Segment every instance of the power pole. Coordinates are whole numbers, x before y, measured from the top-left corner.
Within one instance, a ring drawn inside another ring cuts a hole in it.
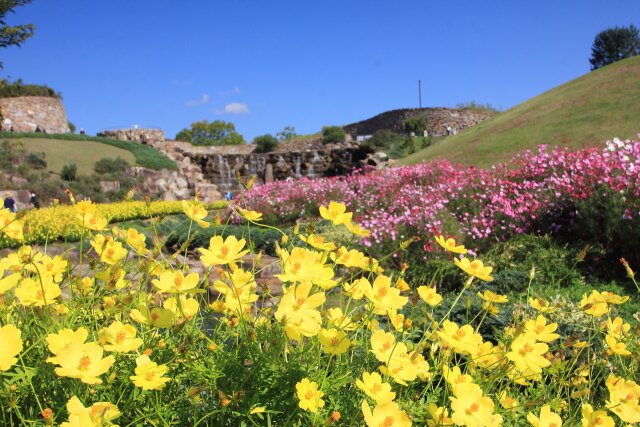
[[[421,80],[418,81],[419,97],[419,108],[422,108],[421,91]]]

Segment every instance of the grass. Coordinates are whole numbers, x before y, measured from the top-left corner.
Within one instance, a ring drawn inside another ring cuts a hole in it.
[[[38,138],[19,138],[18,141],[22,142],[25,149],[29,152],[44,152],[48,170],[59,174],[64,165],[75,163],[78,169],[78,173],[85,175],[91,175],[94,171],[94,164],[99,160],[103,158],[112,158],[121,157],[131,164],[136,164],[135,156],[129,151],[119,148],[91,141],[75,141],[59,140],[54,142],[50,140]]]
[[[133,156],[137,165],[156,170],[165,169],[176,170],[177,166],[175,162],[170,159],[163,153],[149,146],[134,142],[128,141],[123,141],[107,138],[73,134],[54,134],[32,133],[0,132],[0,139],[16,139],[45,140],[52,139],[66,141],[99,143],[103,145],[93,145],[92,148],[98,150],[96,155],[100,158],[107,157],[114,157],[110,154],[105,154],[107,151],[105,145],[130,152]],[[53,164],[60,161],[66,164],[70,162],[63,158],[60,160],[57,159],[58,155],[54,152],[51,157],[47,155],[46,159],[49,164]],[[81,165],[77,164],[79,170]],[[50,143],[55,144],[52,140]]]
[[[408,165],[441,158],[465,165],[487,166],[510,159],[518,151],[533,148],[541,144],[556,145],[564,144],[579,148],[597,145],[616,136],[622,139],[633,138],[640,132],[640,56],[636,56],[599,69],[548,91],[496,116],[490,120],[404,158],[398,163]]]

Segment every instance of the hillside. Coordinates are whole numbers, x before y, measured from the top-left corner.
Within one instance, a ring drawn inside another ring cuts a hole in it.
[[[495,163],[508,160],[516,152],[542,144],[555,145],[565,144],[574,147],[581,147],[597,145],[616,136],[623,139],[635,137],[640,131],[640,55],[599,69],[548,91],[512,108],[477,126],[466,130],[400,160],[399,164],[413,164],[441,157],[456,163],[485,167]]]

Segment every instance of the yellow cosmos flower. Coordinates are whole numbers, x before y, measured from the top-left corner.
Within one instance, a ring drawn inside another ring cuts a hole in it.
[[[343,246],[334,252],[330,254],[330,257],[336,264],[340,264],[346,267],[354,267],[363,268],[363,262],[366,257],[363,253],[355,249],[350,250]]]
[[[436,242],[446,250],[453,253],[465,255],[469,251],[462,245],[456,245],[455,239],[451,238],[446,239],[441,235],[435,237]]]
[[[364,277],[357,279],[351,283],[345,282],[343,286],[345,293],[355,300],[359,300],[365,297],[365,295],[371,294],[372,290],[372,286],[368,279]]]
[[[136,323],[148,325],[155,328],[167,328],[173,325],[175,316],[173,311],[156,307],[155,307],[150,310],[146,304],[140,304],[137,309],[133,309],[130,314],[130,316]]]
[[[471,276],[477,277],[481,280],[486,281],[493,281],[493,277],[489,274],[492,272],[493,268],[488,266],[484,266],[481,260],[476,260],[470,261],[468,258],[464,257],[461,259],[454,258],[454,263],[464,271]]]
[[[609,312],[609,305],[618,305],[625,302],[630,298],[627,296],[619,296],[607,291],[600,292],[594,289],[588,297],[585,293],[580,303],[580,306],[586,313],[595,317],[600,317]]]
[[[317,413],[318,409],[323,408],[325,403],[322,399],[324,393],[318,389],[318,384],[304,377],[301,381],[296,384],[296,391],[299,402],[299,407],[304,410],[314,413]]]
[[[620,317],[616,317],[613,321],[608,317],[606,326],[608,331],[608,334],[614,337],[614,338],[619,339],[625,336],[629,333],[631,327],[629,323],[623,323],[623,321]]]
[[[88,200],[84,200],[75,204],[73,207],[76,212],[81,215],[87,214],[91,214],[96,212],[97,207],[92,201]]]
[[[203,228],[207,228],[210,224],[203,220],[208,214],[207,210],[200,204],[196,202],[191,202],[183,200],[181,204],[184,212],[191,220],[196,222],[199,226]]]
[[[540,315],[534,320],[529,320],[525,322],[525,332],[532,334],[536,340],[548,343],[553,341],[559,338],[561,335],[554,333],[558,329],[558,324],[556,323],[547,324],[547,321],[545,317]]]
[[[352,331],[356,329],[358,325],[352,318],[344,314],[342,310],[338,307],[330,308],[327,312],[327,325],[338,329],[344,331]]]
[[[323,329],[319,332],[318,337],[319,341],[322,346],[322,349],[325,353],[339,355],[345,353],[349,348],[351,344],[350,340],[347,337],[346,333],[333,328],[329,329]]]
[[[137,252],[141,254],[147,254],[149,251],[146,246],[146,237],[144,233],[139,233],[136,229],[132,228],[128,228],[125,232],[122,233],[122,236],[128,245],[134,249]]]
[[[382,404],[393,401],[397,394],[391,390],[391,384],[382,381],[382,377],[377,372],[369,373],[364,371],[362,380],[357,379],[355,383],[358,388],[364,392],[371,398],[375,400],[377,404]]]
[[[412,355],[408,354],[406,345],[402,343],[398,343],[389,358],[386,362],[386,366],[380,366],[379,369],[383,374],[389,376],[397,383],[405,386],[410,382],[415,380],[418,375],[419,364],[412,363],[412,357],[418,357],[417,353]]]
[[[108,402],[101,402],[95,403],[90,407],[86,408],[76,396],[73,396],[68,402],[66,406],[69,414],[69,420],[60,424],[60,427],[81,427],[108,426],[113,424],[110,422],[122,415],[117,406]]]
[[[421,299],[430,306],[434,307],[440,304],[443,299],[441,295],[437,293],[436,289],[431,287],[423,286],[419,286],[417,289],[418,294]]]
[[[372,412],[370,407],[364,399],[362,405],[362,411],[364,416],[365,422],[368,427],[377,427],[381,426],[396,427],[410,427],[412,424],[411,420],[403,410],[394,402],[389,402],[377,405]]]
[[[58,376],[76,378],[87,384],[101,384],[102,380],[98,377],[108,371],[115,361],[114,356],[108,356],[103,359],[103,348],[95,343],[87,343],[83,344],[71,344],[68,348],[64,348],[58,351],[55,360],[59,367],[55,367],[55,372]]]
[[[513,409],[518,407],[519,406],[519,402],[515,399],[512,397],[508,395],[506,390],[504,390],[498,395],[500,405],[504,408],[507,409]]]
[[[136,363],[135,374],[129,377],[132,382],[138,387],[142,388],[144,390],[161,390],[170,379],[164,376],[168,370],[167,365],[158,365],[154,362],[152,362],[148,356],[143,355],[136,358]]]
[[[346,224],[351,222],[352,213],[346,213],[346,207],[344,204],[335,202],[330,202],[328,207],[320,206],[319,211],[320,214],[323,219],[332,221],[334,225]]]
[[[125,353],[133,351],[139,348],[143,343],[142,339],[136,337],[136,328],[132,325],[128,324],[124,324],[119,321],[114,321],[110,326],[101,330],[100,334],[101,344],[103,339],[104,341],[103,346],[105,350],[115,352]]]
[[[615,422],[606,412],[601,410],[595,412],[590,404],[583,404],[581,412],[582,414],[582,427],[615,427]]]
[[[463,355],[475,355],[479,346],[483,343],[482,336],[475,332],[473,327],[470,325],[464,325],[460,327],[454,322],[445,320],[442,325],[442,329],[436,333],[445,344],[456,352]]]
[[[496,366],[503,358],[503,352],[501,348],[493,345],[490,341],[485,341],[478,347],[476,352],[472,361],[473,366],[482,367],[480,368],[490,369]]]
[[[167,299],[163,304],[163,308],[172,312],[176,318],[184,318],[191,319],[198,313],[200,306],[197,300],[193,298],[188,297],[184,294],[180,294],[178,299],[174,297]]]
[[[525,333],[515,338],[510,345],[510,350],[505,356],[514,363],[517,370],[521,372],[525,376],[530,373],[538,375],[542,370],[550,365],[550,361],[543,356],[548,350],[548,345],[544,343],[536,343],[535,336],[529,333]]]
[[[326,242],[324,236],[318,235],[312,233],[307,236],[303,235],[299,235],[299,238],[303,241],[316,249],[323,251],[331,251],[337,248],[333,242]]]
[[[6,371],[17,362],[16,356],[22,351],[23,345],[21,337],[21,332],[14,324],[7,324],[7,325],[0,327],[0,341],[2,344],[0,347],[0,371]]]
[[[406,354],[406,346],[402,343],[397,343],[394,335],[390,332],[386,332],[381,329],[377,329],[372,334],[370,338],[371,347],[371,351],[379,361],[385,363],[389,360],[391,356],[396,350],[400,352],[404,351]]]
[[[42,283],[34,281],[30,278],[26,278],[22,280],[19,286],[15,289],[14,293],[20,304],[24,306],[33,306],[38,307],[52,304],[61,294],[61,289],[51,278],[46,276],[41,278]]]
[[[473,379],[470,375],[462,373],[459,366],[455,366],[451,368],[447,365],[443,365],[442,370],[445,381],[449,384],[454,392],[456,387],[461,384],[469,384],[473,383]]]
[[[252,210],[248,210],[240,208],[239,211],[242,217],[250,221],[257,222],[262,220],[262,213],[257,212]]]
[[[258,300],[258,295],[256,294],[257,284],[252,273],[239,268],[230,273],[224,273],[222,280],[215,281],[213,285],[216,291],[220,292],[225,297],[224,308],[237,315],[243,315],[249,312],[251,307],[252,303]]]
[[[23,233],[24,225],[24,221],[16,219],[16,215],[8,210],[3,208],[4,209],[0,209],[0,235],[5,234],[10,238],[21,242],[24,238]]]
[[[531,412],[527,413],[527,420],[532,426],[537,427],[562,427],[563,422],[559,415],[551,411],[550,406],[545,404],[540,411],[540,418]]]
[[[306,281],[319,286],[325,290],[329,290],[337,285],[337,282],[333,280],[334,275],[333,268],[329,265],[324,264],[323,254],[304,248],[295,247],[290,254],[285,250],[281,251],[280,256],[282,263],[282,273],[275,276],[283,282],[302,282]]]
[[[38,261],[34,263],[36,265],[31,264],[27,265],[25,269],[32,271],[41,275],[51,277],[54,281],[58,283],[62,281],[63,275],[67,269],[68,265],[68,262],[60,256],[51,257],[44,254]]]
[[[538,311],[542,313],[546,313],[554,311],[555,309],[556,308],[552,307],[548,301],[542,298],[536,298],[530,297],[529,299],[529,303],[531,307]]]
[[[610,394],[609,399],[606,403],[607,408],[618,416],[623,422],[630,423],[636,423],[640,422],[640,386],[632,380],[626,380],[611,374],[605,382]]]
[[[367,289],[367,293],[365,295],[373,305],[374,314],[383,315],[402,308],[408,301],[408,297],[400,295],[400,290],[393,286],[392,287],[391,278],[383,275],[376,276],[376,278],[372,286],[371,291]]]
[[[489,303],[496,304],[500,304],[507,303],[508,301],[508,297],[504,295],[500,295],[493,292],[489,290],[486,290],[482,293],[478,292],[477,295],[483,300]]]
[[[276,319],[284,325],[287,335],[291,338],[299,341],[303,335],[308,337],[317,335],[321,328],[321,317],[320,313],[316,308],[324,304],[326,297],[324,293],[320,292],[310,295],[312,284],[308,282],[303,283],[287,288],[278,305],[278,307],[274,315]]]
[[[371,235],[371,231],[366,229],[363,229],[359,224],[350,221],[345,223],[346,228],[353,234],[360,237],[368,237]]]
[[[6,292],[15,286],[22,276],[18,273],[14,273],[7,276],[3,278],[4,270],[0,267],[0,295]]]
[[[228,236],[225,240],[220,236],[215,236],[210,239],[209,249],[200,248],[198,249],[201,254],[200,258],[205,266],[210,267],[220,265],[225,265],[236,261],[241,258],[249,252],[249,250],[242,250],[246,243],[245,239],[238,240],[235,236]]]
[[[88,330],[83,327],[79,327],[76,331],[66,328],[61,330],[57,333],[48,334],[46,338],[49,351],[56,356],[61,350],[69,348],[73,344],[81,344],[85,343],[88,337]],[[46,362],[53,363],[58,363],[55,357],[53,358],[49,357]]]
[[[499,426],[503,419],[498,415],[494,414],[494,403],[489,397],[483,396],[483,392],[478,385],[471,383],[464,383],[457,386],[454,390],[454,397],[450,397],[452,413],[452,419],[456,425],[473,426],[484,426],[488,427]]]
[[[173,271],[172,270],[161,272],[158,279],[153,279],[152,282],[157,289],[159,293],[183,293],[192,291],[197,287],[199,280],[199,276],[197,272],[191,273],[186,276],[179,270]]]
[[[632,353],[626,348],[626,344],[621,342],[617,341],[615,337],[607,334],[605,337],[605,340],[610,349],[612,353],[622,356],[630,356]]]
[[[87,229],[97,231],[101,231],[105,230],[108,224],[108,220],[105,218],[95,214],[91,213],[84,214],[77,214],[82,226]]]
[[[440,407],[433,403],[429,403],[427,407],[431,419],[427,421],[427,427],[437,427],[450,426],[455,425],[453,421],[449,416],[448,410],[444,407]]]

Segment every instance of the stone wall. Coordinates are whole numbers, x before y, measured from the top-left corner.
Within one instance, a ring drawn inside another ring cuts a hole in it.
[[[145,144],[154,141],[164,141],[165,137],[164,132],[160,129],[136,128],[130,128],[128,129],[105,130],[97,133],[98,136],[119,140],[140,142]]]
[[[400,133],[405,133],[404,128],[404,123],[407,119],[421,116],[427,118],[427,131],[429,135],[440,136],[456,133],[463,129],[474,126],[493,117],[494,113],[483,110],[461,109],[438,107],[434,108],[398,109],[385,112],[366,120],[344,126],[343,129],[355,139],[359,136],[372,135],[377,131],[383,129],[391,130]]]
[[[49,97],[26,96],[20,97],[0,98],[0,112],[2,119],[1,129],[4,131],[27,132],[34,132],[39,131],[54,134],[66,133],[70,131],[68,125],[67,118],[62,101],[60,99]]]

